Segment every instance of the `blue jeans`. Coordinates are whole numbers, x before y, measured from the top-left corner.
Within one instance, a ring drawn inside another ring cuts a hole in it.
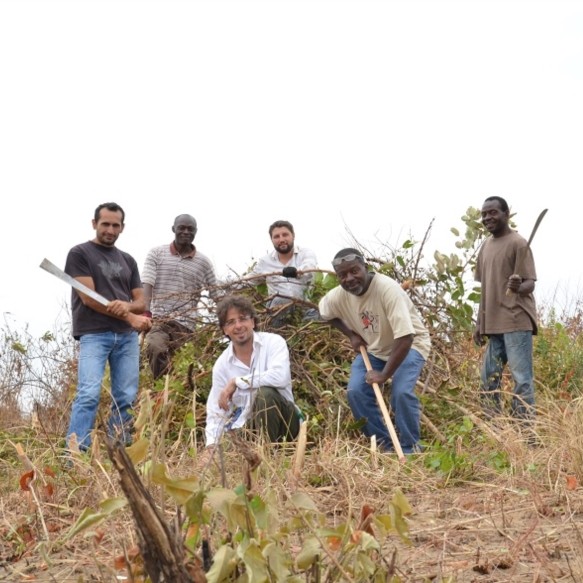
[[[484,356],[481,374],[481,385],[483,400],[485,408],[495,414],[501,413],[501,395],[500,391],[503,368],[507,363],[515,384],[511,408],[511,414],[515,417],[523,419],[530,419],[535,415],[534,405],[535,401],[534,392],[533,353],[533,336],[531,331],[517,331],[501,334],[495,334],[489,335],[489,340]]]
[[[411,349],[392,377],[390,403],[395,416],[395,422],[400,444],[404,453],[412,453],[417,449],[420,436],[420,417],[421,409],[419,400],[415,393],[415,385],[426,361],[418,351]],[[382,449],[392,450],[392,441],[374,392],[373,386],[365,382],[366,367],[361,354],[354,359],[351,368],[351,373],[348,385],[347,398],[354,417],[357,420],[365,418],[366,422],[362,430],[367,437],[376,436],[377,443]],[[369,354],[371,365],[374,370],[382,370],[387,362]]]
[[[90,434],[94,426],[100,400],[103,376],[107,362],[109,362],[111,383],[111,394],[112,400],[110,417],[108,423],[108,432],[110,436],[119,438],[124,442],[129,443],[132,417],[131,410],[137,395],[139,378],[139,348],[138,333],[134,331],[122,334],[111,332],[81,335],[78,365],[78,380],[76,396],[73,403],[69,428],[67,434],[67,444],[72,434],[76,435],[77,442],[81,450],[87,449],[91,442]]]

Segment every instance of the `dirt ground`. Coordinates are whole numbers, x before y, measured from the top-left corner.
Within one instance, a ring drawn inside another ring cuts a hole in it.
[[[341,456],[331,462],[326,451],[320,451],[307,461],[305,473],[307,477],[318,475],[323,484],[316,485],[301,482],[295,486],[304,489],[333,522],[341,520],[347,513],[356,514],[363,503],[371,504],[380,513],[396,486],[402,489],[414,512],[407,517],[410,545],[395,535],[382,543],[384,560],[393,561],[399,581],[410,583],[503,583],[583,582],[583,491],[575,477],[549,469],[546,480],[512,476],[455,483],[430,478],[421,458],[409,463],[407,471],[393,460],[373,469],[364,461]],[[72,526],[80,512],[71,511],[72,507],[94,506],[100,497],[93,483],[78,487],[85,490],[87,497],[73,500],[76,494],[69,483],[60,486],[57,481],[55,497],[60,490],[61,503],[45,501],[44,527],[40,522],[36,504],[25,492],[13,492],[2,496],[0,507],[0,581],[18,583],[28,581],[67,583],[96,581],[107,582],[131,581],[123,567],[123,554],[130,552],[136,538],[131,517],[127,514],[125,522],[106,522],[99,528],[89,530],[52,548],[41,542],[45,531],[51,540],[56,540]],[[62,503],[64,488],[69,494],[68,506]],[[539,468],[546,457],[539,453]],[[16,544],[15,530],[21,543]]]
[[[484,484],[469,484],[431,491],[422,487],[412,488],[406,493],[414,512],[408,517],[411,545],[406,545],[395,536],[387,542],[387,556],[394,558],[397,574],[402,581],[417,583],[436,582],[477,583],[583,581],[583,541],[581,531],[583,507],[583,492],[580,488],[568,489],[568,484],[557,486],[556,492],[537,493],[532,487],[506,487]],[[130,581],[124,569],[115,570],[115,557],[121,557],[133,535],[128,524],[120,528],[109,526],[97,531],[100,541],[96,544],[94,530],[90,535],[80,535],[51,551],[37,539],[39,522],[21,519],[34,513],[29,501],[24,501],[22,495],[10,496],[2,499],[4,521],[0,543],[0,581],[12,582],[37,581],[47,582]],[[68,529],[76,517],[66,514],[57,519],[47,517],[45,527],[51,537],[57,537],[60,529]],[[321,507],[334,504],[332,490],[328,487],[312,489],[310,493]],[[19,529],[19,538],[28,542],[27,549],[17,548],[9,535],[10,527]],[[5,524],[11,515],[14,522],[10,525]]]
[[[414,513],[409,519],[412,544],[410,548],[400,550],[399,568],[406,581],[454,581],[458,583],[496,583],[500,582],[525,583],[553,581],[583,581],[583,562],[581,533],[583,501],[581,492],[565,492],[557,494],[540,494],[527,489],[492,489],[485,485],[469,485],[417,500]]]

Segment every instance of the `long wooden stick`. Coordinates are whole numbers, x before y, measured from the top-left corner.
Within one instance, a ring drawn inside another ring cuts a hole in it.
[[[304,463],[306,446],[307,442],[307,424],[305,421],[300,424],[300,428],[297,443],[295,457],[293,464],[293,474],[295,478],[300,478]]]
[[[393,446],[397,454],[399,461],[405,462],[406,458],[402,449],[388,410],[379,386],[377,383],[372,383],[373,388],[380,408],[391,438]],[[360,350],[368,372],[369,371],[373,370],[370,361],[368,354],[365,347],[361,345]]]

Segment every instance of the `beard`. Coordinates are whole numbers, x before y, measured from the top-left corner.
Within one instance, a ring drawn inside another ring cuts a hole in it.
[[[100,234],[102,235],[96,235],[96,238],[99,243],[100,244],[107,247],[113,247],[115,244],[117,240],[118,236],[112,235],[106,235]]]
[[[293,243],[282,242],[275,246],[276,251],[283,254],[288,253],[292,250],[293,250]]]

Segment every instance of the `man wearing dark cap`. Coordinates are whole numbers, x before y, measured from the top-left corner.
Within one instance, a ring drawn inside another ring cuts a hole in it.
[[[340,284],[325,295],[318,304],[321,318],[346,335],[357,355],[352,363],[347,395],[351,409],[356,420],[364,419],[363,433],[369,438],[375,435],[378,445],[385,450],[391,450],[392,442],[371,385],[376,382],[380,386],[390,380],[390,401],[395,417],[400,444],[404,453],[409,454],[419,450],[420,428],[420,404],[415,392],[415,386],[431,348],[429,333],[424,325],[420,314],[407,294],[397,282],[385,275],[368,270],[362,253],[355,248],[346,248],[337,253],[332,263]],[[368,371],[360,351],[361,345],[366,348],[373,370]]]

